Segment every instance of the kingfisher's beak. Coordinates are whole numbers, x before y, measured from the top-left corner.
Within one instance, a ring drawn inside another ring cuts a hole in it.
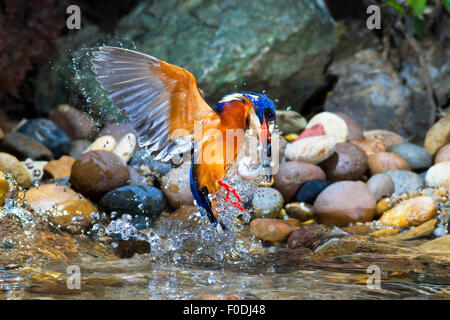
[[[264,183],[270,184],[272,179],[271,168],[271,134],[267,123],[265,117],[263,117],[263,123],[261,124],[260,137],[260,142],[262,147],[261,150],[261,154],[262,164],[264,171]]]

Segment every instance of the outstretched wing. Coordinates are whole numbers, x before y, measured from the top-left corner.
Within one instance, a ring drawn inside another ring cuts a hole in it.
[[[114,105],[129,119],[137,133],[140,146],[148,146],[151,153],[158,153],[156,158],[167,161],[175,155],[188,150],[192,147],[191,139],[193,132],[194,122],[217,116],[201,96],[194,76],[183,68],[169,64],[154,57],[130,50],[120,48],[105,46],[96,51],[92,60],[92,69],[97,75],[97,80],[107,92]]]

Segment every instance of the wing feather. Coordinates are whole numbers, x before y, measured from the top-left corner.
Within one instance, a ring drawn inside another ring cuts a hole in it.
[[[156,153],[158,158],[167,161],[176,154],[188,151],[193,145],[192,141],[194,122],[217,116],[200,95],[194,76],[184,69],[164,62],[154,57],[130,50],[120,48],[105,46],[96,51],[92,60],[92,70],[96,73],[98,82],[108,92],[108,96],[116,107],[120,109],[131,122],[138,135],[138,143],[142,146],[148,146],[150,151]],[[176,137],[172,135],[176,129],[186,129],[186,135],[179,137],[179,130]]]

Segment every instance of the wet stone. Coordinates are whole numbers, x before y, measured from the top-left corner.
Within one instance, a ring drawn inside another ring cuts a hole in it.
[[[290,248],[304,247],[308,248],[312,250],[316,247],[319,242],[320,238],[327,232],[327,228],[322,225],[315,225],[311,226],[304,226],[299,229],[292,232],[289,236],[287,243]]]
[[[129,173],[130,175],[129,184],[132,185],[146,185],[147,183],[147,178],[139,173],[134,167],[128,166]]]
[[[295,227],[285,223],[279,219],[253,219],[250,224],[250,233],[254,236],[262,240],[269,241],[283,241],[287,239],[290,233],[299,228],[300,227]]]
[[[372,193],[375,197],[376,201],[377,201],[385,197],[389,197],[390,196],[394,193],[395,189],[395,185],[392,179],[389,175],[387,175],[380,173],[382,174],[377,174],[373,176],[367,181],[366,185],[367,187]]]
[[[67,104],[63,104],[53,109],[49,114],[49,119],[53,121],[58,127],[62,129],[71,140],[82,139],[90,139],[95,136],[97,127],[95,121],[87,114]]]
[[[282,194],[277,190],[273,188],[267,187],[259,187],[255,192],[252,199],[253,217],[258,218],[273,218],[277,217],[284,204],[284,200]]]
[[[75,159],[69,156],[62,156],[60,159],[56,160],[49,161],[43,168],[44,172],[44,179],[54,179],[71,176],[70,175],[72,166],[75,161]]]
[[[109,135],[105,135],[98,138],[91,144],[89,146],[84,152],[84,153],[95,150],[102,150],[111,152],[115,149],[117,145],[117,141],[116,140],[113,136]]]
[[[30,187],[31,181],[31,177],[25,166],[15,157],[11,155],[6,153],[0,152],[0,171],[7,172],[11,173],[13,177],[21,187],[26,188]]]
[[[168,220],[176,220],[183,221],[183,223],[190,224],[195,224],[199,222],[202,218],[200,213],[197,207],[195,206],[186,206],[178,209],[171,214],[168,218]]]
[[[170,170],[168,174],[162,177],[161,188],[169,203],[171,207],[175,209],[181,206],[186,205],[192,205],[194,199],[190,187],[190,164],[184,164],[179,167]]]
[[[7,179],[3,176],[3,172],[1,170],[0,173],[0,207],[4,205],[5,204],[5,200],[9,192],[9,184]]]
[[[134,167],[139,168],[142,166],[146,166],[152,171],[162,176],[168,173],[172,169],[172,165],[155,160],[146,149],[141,149],[136,152],[131,159],[130,165]]]
[[[355,182],[347,181],[344,181],[333,184],[320,193],[314,203],[314,212],[319,222],[327,225],[346,226],[350,223],[371,221],[374,217],[376,212],[376,202],[375,198],[366,186]]]
[[[314,218],[314,214],[312,205],[304,202],[293,202],[286,205],[285,209],[288,215],[293,218],[297,219],[301,221],[307,221]]]
[[[322,124],[319,123],[307,129],[303,130],[296,140],[297,140],[309,137],[320,136],[325,135],[325,131]]]
[[[336,182],[332,181],[330,181],[320,180],[314,179],[307,182],[299,189],[296,195],[296,200],[299,202],[304,202],[309,204],[313,204],[319,194],[326,188],[332,184]]]
[[[141,215],[149,218],[154,222],[167,207],[167,202],[162,192],[158,189],[152,186],[138,185],[129,185],[111,191],[104,195],[98,205],[104,210],[108,212],[115,212],[118,214],[129,214],[133,216]]]
[[[399,228],[417,226],[428,220],[429,220],[435,216],[438,208],[438,204],[432,197],[426,196],[422,196],[402,201],[394,207],[383,213],[380,220],[383,224]]]
[[[353,180],[357,179],[363,175],[367,169],[368,165],[367,157],[361,149],[349,143],[338,143],[334,154],[333,154],[327,159],[318,165],[324,170],[328,180]]]
[[[390,170],[383,173],[390,176],[394,183],[395,189],[394,193],[398,194],[401,193],[406,192],[410,190],[416,190],[424,186],[425,182],[419,175],[410,171],[402,170]]]
[[[45,165],[47,165],[48,161],[34,161],[30,159],[26,159],[26,160],[21,163],[25,166],[25,167],[29,173],[31,179],[31,183],[33,184],[39,182],[43,179]]]
[[[313,164],[296,161],[290,161],[280,164],[277,174],[274,175],[274,182],[273,187],[280,191],[283,196],[284,200],[288,202],[294,197],[296,193],[303,184],[310,180],[325,180],[326,177],[325,174],[321,168]]]
[[[69,153],[71,146],[70,141],[66,134],[52,121],[44,118],[35,118],[28,121],[19,128],[18,131],[35,139],[43,144],[52,151],[54,157],[57,158]]]
[[[404,159],[412,170],[425,169],[432,165],[432,158],[430,154],[424,149],[414,144],[410,143],[402,143],[396,145],[392,147],[391,152],[396,154]]]
[[[5,136],[0,142],[0,151],[6,152],[11,154],[15,156],[20,160],[24,160],[28,158],[35,160],[49,160],[53,159],[53,155],[51,151],[40,142],[33,138],[27,135],[17,132],[13,131],[5,135]]]
[[[127,184],[129,180],[129,174],[128,167],[122,159],[113,153],[101,150],[94,150],[86,153],[80,156],[73,164],[71,172],[70,181],[75,189],[94,200],[98,200],[109,191],[116,189]]]
[[[52,184],[46,184],[28,190],[25,195],[25,199],[34,212],[48,214],[49,219],[56,227],[60,227],[73,233],[79,233],[83,230],[87,230],[90,226],[92,222],[91,214],[98,212],[95,206],[87,199],[69,187]]]

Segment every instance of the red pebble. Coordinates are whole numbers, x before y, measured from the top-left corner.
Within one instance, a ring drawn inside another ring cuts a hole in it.
[[[303,130],[303,131],[298,137],[296,140],[302,139],[303,138],[316,136],[325,135],[325,132],[323,126],[320,124],[316,124],[310,128]]]

